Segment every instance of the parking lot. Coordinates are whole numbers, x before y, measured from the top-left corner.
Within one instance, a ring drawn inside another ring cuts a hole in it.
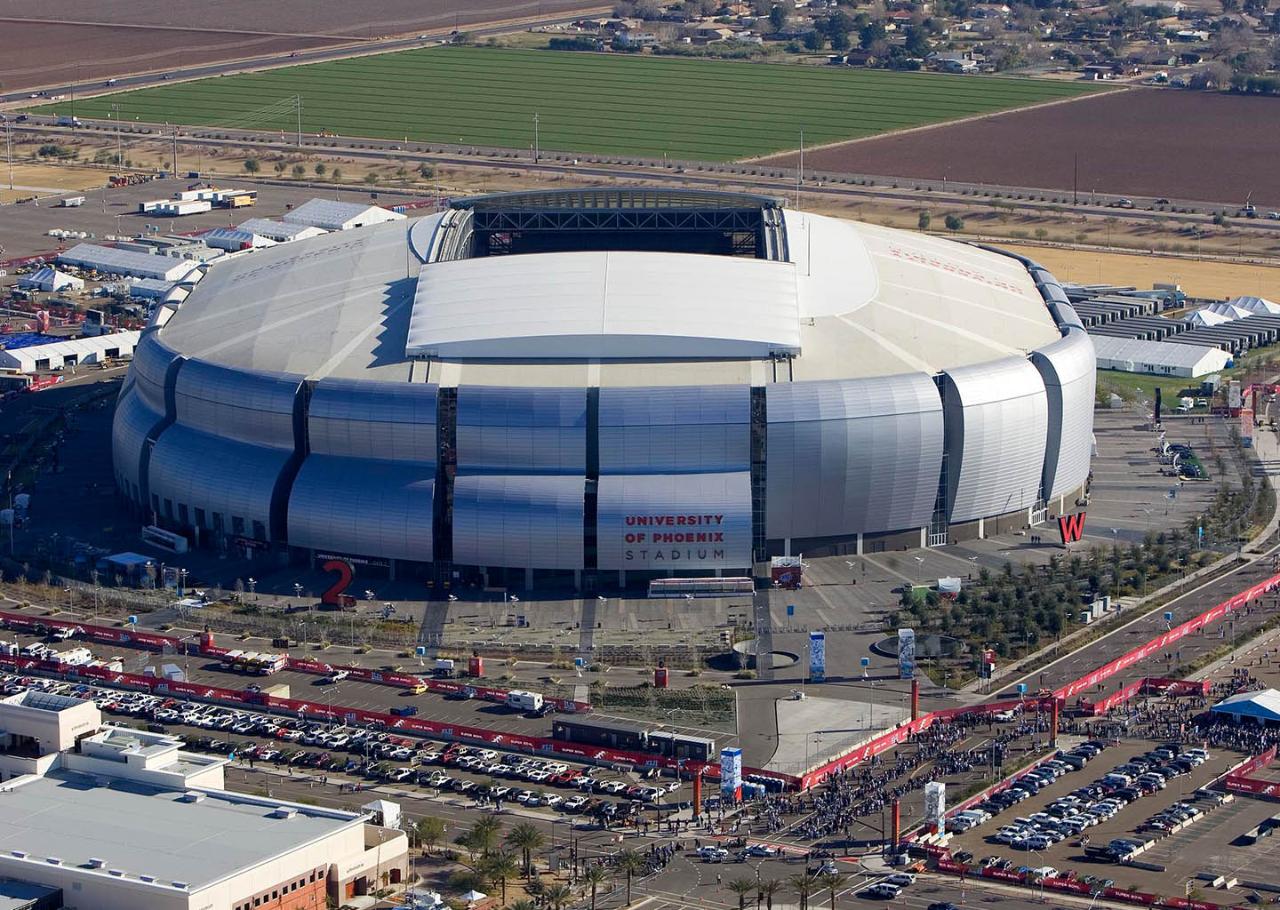
[[[1080,879],[1114,880],[1118,886],[1170,893],[1168,874],[1116,863],[1116,856],[1131,852],[1120,841],[1144,842],[1158,837],[1180,820],[1195,819],[1172,837],[1195,841],[1208,829],[1207,823],[1221,808],[1216,798],[1197,792],[1242,757],[1235,753],[1215,750],[1187,771],[1171,772],[1162,787],[1137,784],[1138,777],[1155,772],[1128,766],[1162,747],[1155,743],[1127,741],[1104,749],[1082,769],[1069,771],[977,827],[956,836],[951,845],[954,852],[969,852],[979,864],[996,862],[1011,869],[1051,869],[1060,874],[1073,870]],[[1150,757],[1146,768],[1167,768],[1177,763],[1176,753],[1186,754],[1186,750],[1169,749],[1174,759]],[[1160,840],[1154,848],[1132,856],[1147,864],[1165,851]],[[1133,784],[1105,778],[1121,765]],[[1110,857],[1103,854],[1110,843],[1119,847]],[[1064,737],[1064,749],[1075,745]],[[1185,818],[1174,818],[1175,811]]]
[[[182,737],[190,749],[233,757],[254,767],[275,769],[290,777],[309,776],[323,782],[360,790],[386,784],[428,795],[455,794],[476,805],[496,808],[516,805],[550,815],[559,812],[614,824],[651,809],[658,813],[689,809],[689,785],[670,777],[576,765],[557,759],[512,755],[478,747],[429,742],[373,727],[336,725],[137,692],[8,674],[0,677],[0,692],[7,695],[29,688],[92,699],[105,714],[124,724],[135,724]]]

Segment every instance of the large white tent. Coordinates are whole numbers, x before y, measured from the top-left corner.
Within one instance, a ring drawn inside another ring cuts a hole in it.
[[[1232,696],[1213,706],[1211,710],[1213,714],[1230,716],[1238,720],[1252,720],[1262,723],[1271,722],[1280,723],[1280,693],[1275,688],[1257,691],[1245,692]]]

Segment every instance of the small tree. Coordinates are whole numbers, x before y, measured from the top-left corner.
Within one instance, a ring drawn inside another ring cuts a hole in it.
[[[260,170],[260,162],[255,158],[248,158],[243,163],[243,167],[246,172],[250,174],[257,174]]]
[[[435,175],[435,168],[431,165],[424,162],[419,165],[417,170],[420,177],[424,179],[432,179]]]
[[[341,169],[338,167],[334,167],[330,175],[333,182],[341,182],[343,175]]]
[[[512,853],[504,850],[495,852],[486,857],[480,864],[479,868],[489,880],[498,884],[500,889],[502,903],[506,902],[508,881],[519,874],[521,868]]]
[[[305,175],[306,171],[304,165],[300,163],[293,165],[291,175],[296,179],[302,179]]]
[[[932,221],[931,214],[926,211],[921,211],[918,216],[918,230],[923,231],[929,230]]]
[[[377,174],[371,171],[371,172],[365,174],[364,178],[364,183],[370,186],[376,185],[379,179]]]
[[[543,897],[547,905],[553,910],[562,910],[563,906],[572,900],[572,891],[567,885],[561,884],[554,884],[547,887],[543,893]]]
[[[631,892],[633,877],[645,870],[645,860],[635,849],[624,849],[616,857],[616,868],[626,877],[626,903],[630,906],[632,899]]]
[[[419,842],[426,852],[433,849],[443,837],[446,831],[445,821],[437,817],[428,816],[419,820],[415,827],[415,832]]]
[[[277,176],[283,175],[288,166],[286,162],[282,160],[279,160],[274,163],[273,168]]]
[[[327,166],[322,162],[317,162],[314,167],[314,172],[317,177],[323,177],[327,171]]]
[[[945,218],[944,222],[947,229],[954,232],[961,230],[964,226],[964,221],[962,217],[954,214],[948,214]]]

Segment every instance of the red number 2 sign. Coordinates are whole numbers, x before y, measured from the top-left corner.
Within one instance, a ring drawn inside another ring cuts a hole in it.
[[[338,579],[321,595],[321,603],[338,606],[343,606],[343,596],[353,579],[354,571],[352,564],[344,560],[333,559],[325,562],[322,567],[324,571],[337,573]]]

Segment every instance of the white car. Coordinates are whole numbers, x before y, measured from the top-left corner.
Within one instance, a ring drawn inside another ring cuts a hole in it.
[[[901,888],[887,882],[880,882],[860,892],[860,896],[872,899],[893,899],[899,897],[901,893]]]
[[[898,872],[888,876],[885,880],[887,883],[901,887],[906,887],[915,883],[916,878],[913,873],[903,872]]]

